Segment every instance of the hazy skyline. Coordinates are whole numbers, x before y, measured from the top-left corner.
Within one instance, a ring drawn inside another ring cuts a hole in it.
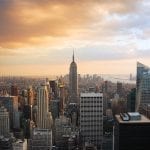
[[[72,60],[72,52],[75,48],[75,60],[78,66],[78,73],[84,74],[86,73],[109,74],[124,74],[135,73],[136,69],[136,62],[140,61],[150,67],[150,14],[150,1],[146,0],[23,0],[0,0],[0,68],[2,74],[23,75],[56,75],[69,73],[69,66]]]

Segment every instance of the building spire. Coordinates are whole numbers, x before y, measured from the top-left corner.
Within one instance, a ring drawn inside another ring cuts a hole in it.
[[[73,63],[74,61],[74,49],[73,52],[73,58],[72,56],[73,59]]]

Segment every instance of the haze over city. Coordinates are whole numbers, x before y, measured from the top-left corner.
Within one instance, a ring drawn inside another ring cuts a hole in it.
[[[150,2],[146,0],[100,0],[34,0],[0,0],[0,63],[1,73],[5,75],[51,75],[64,74],[68,73],[69,66],[68,65],[72,59],[73,48],[75,51],[75,58],[78,65],[78,73],[84,74],[86,73],[109,74],[127,74],[131,73],[135,74],[136,62],[141,61],[150,66],[150,28],[149,30],[150,22]]]

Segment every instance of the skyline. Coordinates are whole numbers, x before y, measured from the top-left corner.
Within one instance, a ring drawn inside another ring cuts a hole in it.
[[[149,30],[150,23],[149,19],[150,7],[150,2],[147,0],[116,0],[113,2],[109,0],[104,1],[100,0],[82,0],[78,1],[68,0],[56,0],[52,1],[44,0],[43,1],[37,0],[26,0],[22,1],[18,0],[0,0],[0,63],[1,73],[8,75],[10,74],[15,75],[55,75],[68,74],[69,70],[69,65],[72,59],[72,52],[75,48],[75,60],[78,66],[78,73],[83,74],[123,74],[136,73],[136,62],[139,61],[150,67],[150,28]]]

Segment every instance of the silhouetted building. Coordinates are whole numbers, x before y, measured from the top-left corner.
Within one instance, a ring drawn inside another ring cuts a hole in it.
[[[59,111],[60,106],[58,105],[60,105],[60,101],[58,100],[51,100],[50,103],[50,112],[51,110],[53,120],[56,120],[54,119],[59,118],[59,114],[60,116]]]
[[[70,99],[70,103],[78,103],[78,89],[77,74],[77,65],[74,60],[74,52],[73,55],[73,59],[70,65],[69,80],[69,89]]]
[[[135,108],[136,98],[136,90],[134,87],[128,95],[127,98],[127,108],[128,112],[135,112]]]
[[[114,129],[114,150],[147,150],[148,146],[149,148],[150,132],[150,120],[144,116],[139,114],[140,113],[135,112],[133,113],[126,113],[119,115],[115,115],[116,121]]]

